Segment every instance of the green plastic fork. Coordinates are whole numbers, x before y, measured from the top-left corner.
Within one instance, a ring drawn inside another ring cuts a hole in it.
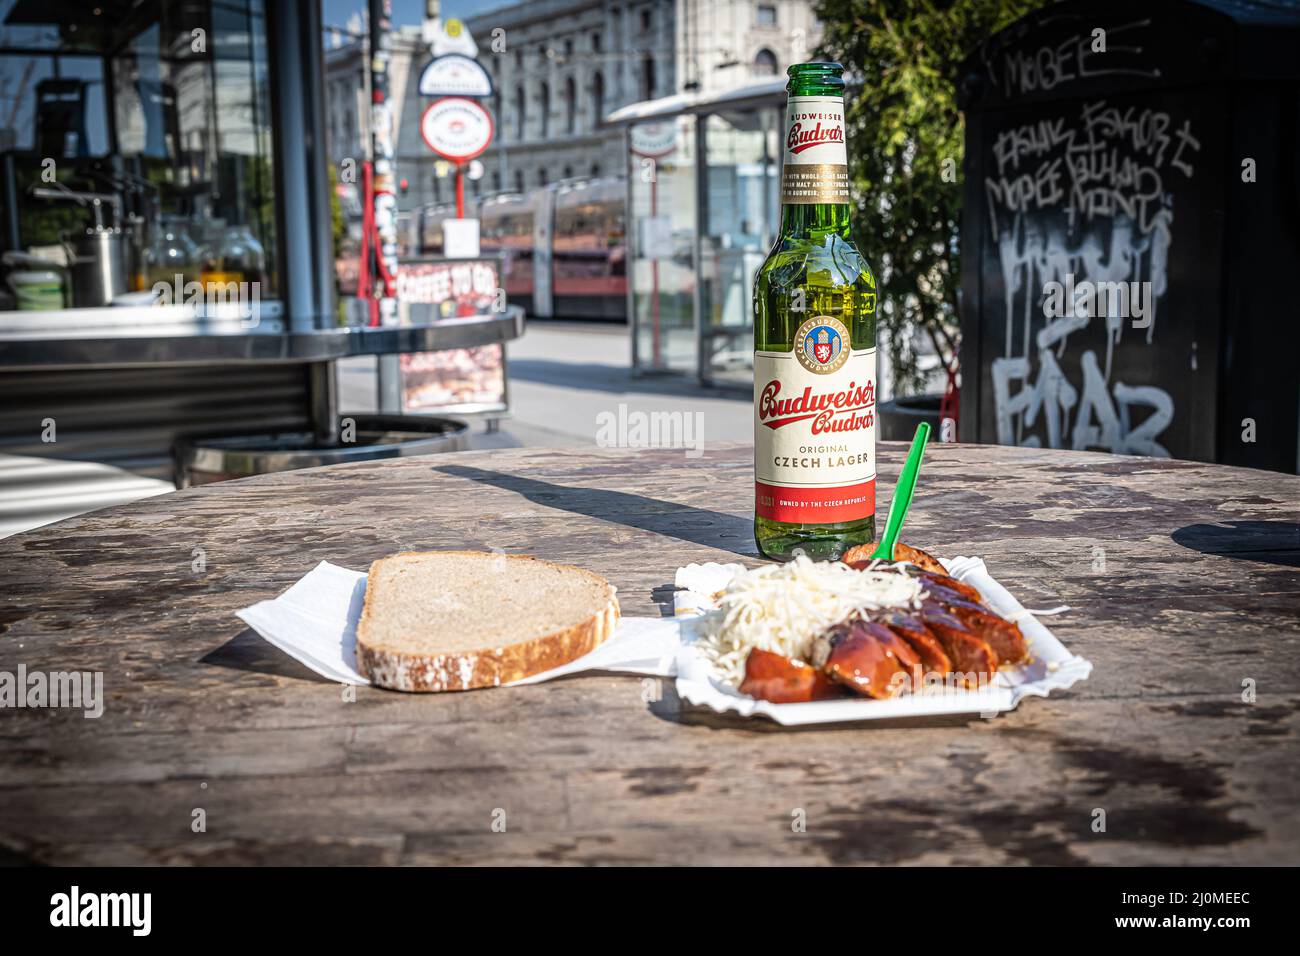
[[[872,560],[894,560],[894,549],[911,503],[919,472],[921,462],[931,429],[929,423],[923,422],[918,425],[911,448],[899,478],[891,504],[885,530],[878,546],[871,556]]]

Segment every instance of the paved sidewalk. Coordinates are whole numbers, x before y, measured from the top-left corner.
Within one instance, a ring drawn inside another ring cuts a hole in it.
[[[171,482],[135,475],[121,468],[94,462],[0,454],[0,538],[94,510],[173,491]]]

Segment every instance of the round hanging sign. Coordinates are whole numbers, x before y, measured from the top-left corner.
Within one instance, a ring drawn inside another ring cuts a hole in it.
[[[422,137],[431,151],[446,160],[461,164],[480,155],[488,148],[494,133],[494,124],[491,116],[485,108],[473,100],[456,97],[437,99],[424,110],[420,125]]]
[[[476,60],[461,54],[449,54],[432,59],[424,68],[419,78],[418,93],[423,96],[447,96],[488,97],[492,95],[493,87],[490,75]]]
[[[631,151],[636,155],[649,158],[662,158],[674,152],[676,148],[677,128],[675,120],[638,123],[631,127],[629,133]]]

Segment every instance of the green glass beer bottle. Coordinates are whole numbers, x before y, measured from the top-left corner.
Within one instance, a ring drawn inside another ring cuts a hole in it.
[[[787,560],[802,553],[813,559],[836,559],[851,546],[870,542],[875,538],[876,280],[851,238],[842,68],[838,63],[817,62],[791,65],[788,75],[780,234],[758,274],[754,288],[755,516],[755,537],[759,550],[770,559]]]

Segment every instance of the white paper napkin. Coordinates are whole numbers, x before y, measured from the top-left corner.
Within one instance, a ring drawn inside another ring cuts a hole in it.
[[[339,682],[364,685],[370,682],[357,671],[355,655],[355,629],[363,607],[367,574],[322,562],[277,598],[260,602],[236,612],[237,616],[270,643],[320,675]]]
[[[263,601],[236,612],[236,616],[273,645],[321,676],[344,683],[364,685],[370,682],[358,672],[355,659],[356,628],[364,603],[367,574],[322,562],[276,599]],[[675,656],[680,645],[679,626],[674,619],[623,618],[614,637],[587,655],[549,671],[514,683],[533,684],[588,669],[673,677]]]

